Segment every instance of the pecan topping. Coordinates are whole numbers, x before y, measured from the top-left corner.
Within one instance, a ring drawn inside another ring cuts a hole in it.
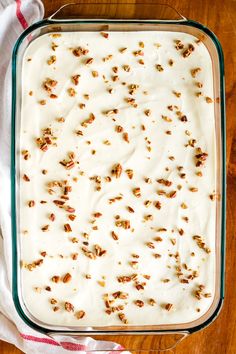
[[[129,295],[130,294],[120,291],[118,291],[112,294],[112,296],[116,299],[128,299]]]
[[[167,196],[169,198],[175,198],[177,194],[177,192],[175,191],[170,192]]]
[[[161,205],[160,201],[155,201],[154,203],[155,209],[156,207],[159,211],[161,209]]]
[[[138,187],[133,189],[133,193],[137,198],[141,197],[141,189]]]
[[[76,85],[78,85],[80,76],[79,74],[72,76],[71,81],[72,79],[72,82]]]
[[[209,254],[211,251],[209,247],[207,247],[205,242],[202,236],[196,235],[194,235],[193,238],[196,242],[199,248],[203,249],[205,252]]]
[[[209,195],[209,198],[212,200],[210,201],[215,201],[217,198],[217,194],[215,193],[213,193]]]
[[[93,63],[94,59],[93,58],[89,58],[85,61],[85,65],[89,65]]]
[[[136,300],[135,299],[134,304],[139,307],[143,307],[144,306],[144,302],[141,300]]]
[[[41,230],[44,232],[49,231],[49,225],[46,225],[42,227]]]
[[[133,177],[133,170],[132,169],[128,169],[125,171],[129,179],[132,179]]]
[[[58,283],[60,281],[60,277],[56,275],[52,277],[52,281],[56,283]]]
[[[190,187],[189,190],[192,192],[198,192],[198,188],[194,187]]]
[[[160,72],[164,71],[164,67],[163,69],[162,65],[158,64],[157,63],[156,67],[159,72]]]
[[[65,302],[65,306],[64,304],[65,308],[65,310],[68,312],[74,312],[74,306],[69,302]]]
[[[30,179],[25,173],[23,176],[23,180],[27,182],[31,181],[30,180]]]
[[[163,179],[158,179],[157,182],[164,185],[168,187],[172,185],[172,182],[168,180],[166,180],[162,178]]]
[[[96,245],[94,246],[95,250],[95,255],[99,257],[100,257],[106,254],[107,252],[107,251],[102,249],[99,245]]]
[[[76,94],[76,92],[74,88],[68,88],[67,92],[68,90],[68,94],[70,97],[74,97]]]
[[[196,75],[202,70],[200,69],[202,68],[198,67],[191,70],[191,76],[194,78],[196,78]]]
[[[152,242],[148,242],[146,243],[147,247],[148,247],[152,249],[156,248],[155,247],[154,243]]]
[[[98,218],[102,216],[102,213],[98,212],[97,212],[92,215],[96,218]]]
[[[165,308],[168,312],[169,311],[173,308],[173,304],[169,303],[168,302],[165,306]]]
[[[28,160],[31,156],[28,150],[22,150],[22,152],[21,152],[23,156],[24,160]]]
[[[121,321],[125,324],[128,324],[128,321],[124,313],[119,313],[118,316]]]
[[[77,312],[76,313],[75,315],[77,319],[81,319],[86,315],[85,311],[81,310]]]
[[[185,50],[184,51],[182,54],[184,58],[186,58],[190,56],[190,55],[194,50],[195,49],[193,45],[191,44],[189,44],[187,49]]]
[[[146,116],[150,116],[151,114],[151,110],[150,109],[146,109],[144,112]]]
[[[125,283],[133,281],[132,280],[132,276],[118,276],[117,279],[119,283]]]
[[[209,97],[207,97],[205,98],[207,103],[212,103],[213,101],[213,99]]]
[[[123,140],[127,142],[127,143],[131,142],[129,140],[129,136],[127,132],[124,132],[123,135]]]
[[[109,34],[105,32],[100,32],[100,33],[103,37],[107,39],[109,36]]]
[[[123,65],[123,67],[124,71],[129,72],[130,72],[130,68],[131,69],[129,65]]]
[[[130,213],[134,213],[134,209],[132,207],[128,206],[127,205],[127,209]]]
[[[116,178],[120,178],[122,172],[122,168],[121,164],[117,163],[119,164],[116,164],[113,168],[111,172],[113,176],[114,175]]]
[[[179,40],[175,40],[175,45],[176,43],[175,48],[178,50],[180,50],[184,48],[184,47],[183,43]]]
[[[115,223],[115,224],[117,227],[121,227],[125,229],[130,229],[130,221],[128,220],[117,220]]]
[[[156,302],[154,299],[150,298],[148,302],[149,304],[149,305],[153,306],[157,303]]]
[[[123,132],[123,127],[119,125],[118,124],[115,128],[115,131],[119,133]]]
[[[67,283],[71,281],[72,277],[70,273],[66,273],[64,277],[63,278],[63,283]]]
[[[82,251],[84,252],[85,256],[86,256],[91,259],[95,260],[96,259],[96,255],[91,251],[89,251],[86,247],[82,247]]]
[[[29,208],[30,207],[34,207],[35,205],[35,201],[34,200],[30,200],[28,203]]]
[[[50,56],[50,57],[47,61],[48,65],[51,65],[55,63],[56,61],[56,57],[57,56],[54,55]]]
[[[113,231],[111,231],[111,235],[114,240],[118,240],[119,238],[117,234]]]
[[[68,233],[68,232],[72,232],[72,230],[70,224],[64,224],[64,231]]]

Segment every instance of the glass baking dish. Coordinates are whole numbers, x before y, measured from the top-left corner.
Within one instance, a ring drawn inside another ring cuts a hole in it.
[[[143,350],[148,348],[145,339],[147,335],[152,335],[152,348],[148,350],[165,349],[171,347],[185,336],[201,329],[210,324],[217,316],[222,306],[224,295],[224,268],[225,246],[225,190],[226,186],[225,179],[225,111],[223,54],[220,44],[215,36],[209,29],[198,23],[185,18],[178,13],[174,12],[172,8],[161,5],[125,4],[133,9],[135,19],[128,18],[124,10],[120,11],[118,4],[111,9],[107,8],[108,4],[93,4],[92,7],[84,4],[73,7],[79,15],[68,18],[72,11],[66,12],[69,7],[64,7],[58,10],[54,15],[31,26],[19,38],[14,48],[12,66],[12,119],[11,182],[12,204],[12,240],[13,262],[12,292],[15,306],[19,315],[28,325],[37,330],[55,337],[57,333],[75,335],[79,338],[87,336],[100,340],[118,341],[120,343],[125,342],[130,350]],[[70,327],[48,326],[34,318],[27,309],[22,298],[20,271],[20,262],[21,256],[18,230],[19,222],[18,206],[19,200],[19,142],[21,102],[21,77],[22,59],[27,46],[38,37],[51,32],[86,31],[100,31],[105,29],[109,31],[164,31],[183,32],[194,36],[202,41],[209,51],[212,61],[214,89],[214,98],[217,168],[216,193],[219,197],[216,202],[216,270],[215,293],[214,299],[208,311],[201,317],[195,321],[183,324],[150,326],[133,326],[91,327],[87,328],[81,327]],[[165,334],[165,340],[159,338],[157,334]],[[58,19],[58,15],[64,17],[64,19]],[[132,340],[134,334],[138,340]]]

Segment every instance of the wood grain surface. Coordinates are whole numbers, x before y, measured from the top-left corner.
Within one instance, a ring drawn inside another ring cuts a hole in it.
[[[236,56],[236,0],[179,0],[169,1],[161,0],[160,2],[164,4],[170,4],[180,11],[186,17],[199,22],[210,28],[217,36],[222,44],[225,60],[226,84],[227,122],[227,246],[226,269],[226,294],[224,306],[218,318],[207,328],[190,336],[178,345],[176,349],[170,351],[167,353],[184,354],[236,354],[236,289],[234,275],[236,264],[236,257],[234,252],[236,252],[236,194],[236,117]],[[68,2],[65,0],[44,0],[45,10],[45,16],[52,14],[57,8]],[[129,7],[125,6],[125,1],[118,1],[120,10],[135,17],[136,5],[137,1],[126,0],[133,5]],[[14,354],[23,353],[11,345],[0,341],[0,354]],[[152,338],[147,337],[146,341],[150,349],[152,348]],[[110,11],[116,12],[116,5],[109,4]],[[148,1],[142,0],[143,3],[156,3],[153,1]],[[113,3],[116,1],[104,1],[100,0],[99,2]],[[137,340],[134,336],[131,341]],[[70,2],[80,2],[74,0]],[[82,1],[88,3],[90,1]]]

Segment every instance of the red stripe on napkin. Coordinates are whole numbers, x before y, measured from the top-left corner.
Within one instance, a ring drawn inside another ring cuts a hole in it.
[[[25,335],[27,334],[20,333],[21,337],[25,340],[27,340],[45,344],[57,346],[61,346],[65,349],[72,351],[86,351],[87,347],[85,345],[67,342],[63,342],[59,343],[49,338],[42,338],[30,335]]]
[[[21,0],[16,0],[16,15],[19,21],[24,29],[28,28],[28,24],[24,16],[21,11]]]

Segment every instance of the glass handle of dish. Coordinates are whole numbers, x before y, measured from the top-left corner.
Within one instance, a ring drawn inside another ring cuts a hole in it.
[[[107,2],[80,2],[78,3],[69,3],[62,6],[50,16],[48,18],[49,22],[50,21],[56,22],[61,20],[84,19],[106,19],[113,20],[111,19],[130,20],[134,19],[137,20],[145,20],[168,21],[178,21],[180,22],[187,21],[187,18],[182,15],[179,11],[172,6],[168,4],[154,3],[134,3],[128,2],[124,3],[114,2],[109,3]]]
[[[78,352],[89,353],[110,352],[120,354],[130,352],[140,352],[144,351],[149,353],[156,352],[163,352],[168,350],[172,350],[184,339],[190,334],[184,331],[182,332],[168,332],[164,334],[118,334],[120,335],[115,334],[93,335],[84,333],[84,335],[72,333],[48,333],[48,334],[56,344],[68,350],[75,350]]]

